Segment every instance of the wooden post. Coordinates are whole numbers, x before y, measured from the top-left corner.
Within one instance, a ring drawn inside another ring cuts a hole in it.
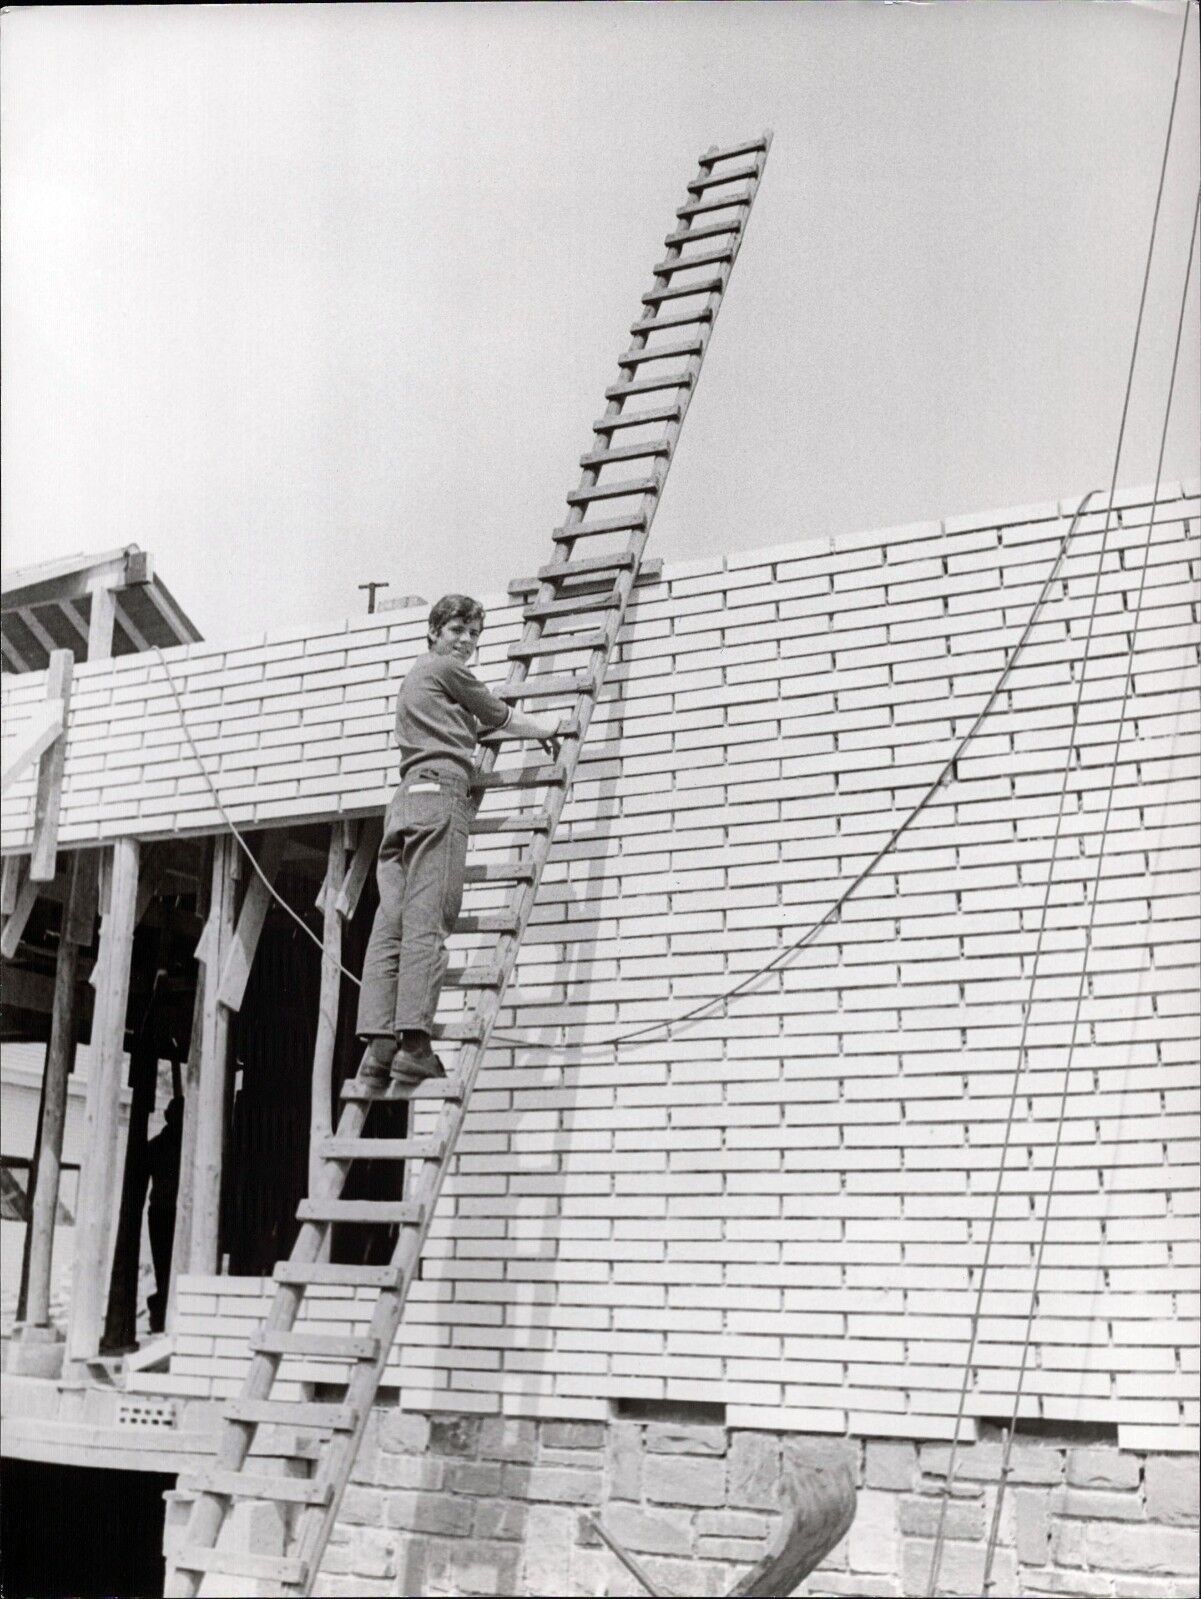
[[[91,661],[111,657],[115,614],[115,592],[106,586],[98,585],[91,588],[91,599],[87,651],[87,659]]]
[[[58,1205],[69,1074],[73,1066],[78,1035],[80,999],[77,983],[80,944],[90,943],[95,897],[94,858],[77,852],[73,856],[55,969],[50,1038],[45,1075],[42,1140],[29,1226],[32,1239],[25,1321],[29,1326],[49,1326],[53,1240]]]
[[[349,844],[347,823],[337,820],[332,824],[325,884],[321,898],[323,914],[323,948],[320,983],[319,1010],[312,1069],[309,1172],[309,1194],[316,1197],[320,1192],[320,1178],[323,1168],[318,1152],[321,1140],[332,1135],[332,1077],[340,998],[343,918],[338,905],[346,874],[346,856]]]
[[[210,911],[200,953],[204,961],[204,1000],[196,1098],[191,1229],[188,1269],[192,1272],[216,1274],[219,1264],[219,1226],[223,1157],[225,1144],[230,1011],[218,998],[219,975],[233,935],[236,915],[235,859],[238,847],[231,835],[217,840],[214,854]]]
[[[149,1120],[156,1099],[158,1058],[152,1033],[145,1028],[131,1052],[131,1097],[119,1209],[102,1347],[106,1351],[124,1351],[136,1345],[137,1295],[141,1249],[142,1222],[149,1177],[147,1153]]]
[[[174,1330],[178,1277],[191,1270],[191,1249],[200,1052],[203,1029],[206,972],[204,964],[199,964],[188,1056],[183,1068],[181,1090],[184,1097],[184,1119],[181,1138],[180,1171],[165,1329],[169,1333]]]
[[[56,875],[58,830],[61,807],[67,735],[67,724],[74,657],[70,650],[55,650],[50,653],[47,680],[47,697],[62,703],[62,726],[60,734],[40,758],[36,791],[32,845],[29,875],[33,882],[51,882]]]
[[[87,1137],[81,1173],[75,1245],[76,1251],[74,1285],[68,1321],[67,1358],[78,1363],[96,1357],[99,1351],[113,1224],[115,1158],[119,1132],[120,1066],[123,1058],[137,892],[139,845],[134,839],[121,838],[114,842],[108,904],[103,914],[100,959],[101,970],[93,1018],[87,1103]]]

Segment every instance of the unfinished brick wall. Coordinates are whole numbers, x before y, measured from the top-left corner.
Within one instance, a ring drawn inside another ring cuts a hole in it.
[[[915,1595],[925,1593],[949,1453],[946,1445],[888,1439],[842,1440],[674,1422],[575,1423],[472,1416],[433,1416],[378,1410],[317,1589],[324,1595],[634,1595],[643,1592],[590,1530],[585,1515],[597,1514],[663,1589],[681,1596],[723,1595],[764,1552],[777,1526],[780,1478],[810,1465],[849,1460],[859,1481],[859,1512],[850,1533],[800,1591],[807,1595]],[[1042,1440],[1015,1446],[992,1572],[995,1595],[1122,1595],[1134,1599],[1189,1599],[1197,1593],[1197,1461]],[[978,1597],[1000,1461],[1000,1445],[980,1442],[960,1454],[940,1570],[940,1592]]]

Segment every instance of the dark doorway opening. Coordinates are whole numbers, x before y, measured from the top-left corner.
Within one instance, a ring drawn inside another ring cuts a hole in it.
[[[165,1566],[162,1550],[165,1515],[164,1493],[176,1486],[174,1475],[73,1467],[5,1458],[2,1463],[3,1492],[0,1498],[0,1557],[3,1594],[14,1599],[100,1599],[149,1599],[164,1592]]]

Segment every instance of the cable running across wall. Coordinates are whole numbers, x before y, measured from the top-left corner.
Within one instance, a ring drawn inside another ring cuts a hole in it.
[[[1012,1137],[1020,1080],[1057,859],[1075,734],[1080,714],[1101,581],[1110,529],[1114,495],[1119,472],[1170,150],[1189,18],[1186,6],[1181,34],[1174,82],[1125,389],[1116,442],[1109,495],[1086,632],[1082,664],[1066,753],[1052,844],[1027,997],[1025,1002],[1003,1139],[998,1159],[996,1186],[993,1195],[947,1465],[946,1480],[933,1547],[927,1593],[936,1599],[946,1532],[946,1523],[975,1352],[978,1343],[985,1287],[999,1213],[1005,1168]],[[1006,1434],[1006,1462],[1012,1447],[1012,1423]],[[1057,1139],[1062,1135],[1062,1099]],[[1088,938],[1096,902],[1090,910]],[[1065,1096],[1071,1050],[1065,1072]],[[1003,1475],[997,1491],[1000,1499],[1004,1482]],[[1192,239],[1190,234],[1189,260],[1191,273]],[[1173,356],[1172,383],[1175,378],[1176,360]],[[1027,1340],[1031,1337],[1032,1321],[1027,1328]],[[1153,526],[1155,503],[1149,519]],[[1087,967],[1087,943],[1083,962]],[[1167,404],[1170,412],[1171,388]]]
[[[1047,601],[1089,500],[1100,491],[1092,488],[1081,499],[1019,637],[984,704],[925,793],[860,872],[817,920],[761,967],[745,977],[727,991],[675,1017],[648,1024],[595,1043],[570,1046],[544,1044],[493,1031],[491,1039],[532,1050],[560,1052],[564,1049],[607,1050],[644,1037],[649,1032],[667,1032],[694,1020],[747,990],[756,980],[785,965],[789,957],[814,940],[820,932],[837,918],[843,907],[871,875],[936,796],[979,731],[1018,662]],[[283,898],[258,863],[246,839],[231,818],[192,735],[176,683],[160,647],[152,647],[172,694],[184,738],[220,815],[271,897],[323,952],[323,959],[330,960],[322,941],[300,914]],[[337,970],[356,987],[361,987],[360,978],[336,961]]]

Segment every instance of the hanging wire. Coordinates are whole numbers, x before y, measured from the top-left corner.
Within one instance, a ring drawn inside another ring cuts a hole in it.
[[[947,1465],[946,1482],[940,1506],[927,1589],[930,1599],[937,1599],[947,1517],[982,1314],[984,1292],[998,1218],[1006,1162],[1012,1136],[1021,1071],[1026,1057],[1026,1042],[1060,840],[1075,734],[1080,712],[1101,578],[1106,552],[1143,321],[1176,110],[1189,17],[1187,6],[1182,26],[1171,101],[1117,439],[1078,688],[1072,716],[1044,894],[1008,1109],[975,1301]]]
[[[1191,280],[1198,221],[1201,217],[1201,192],[1199,188],[1192,229],[1155,477],[1155,485],[1143,549],[1143,560],[1130,635],[1130,643],[1115,745],[1093,878],[1080,974],[1057,1114],[1047,1182],[1047,1196],[1035,1254],[1028,1309],[1010,1421],[1005,1442],[986,1551],[982,1583],[983,1595],[988,1596],[992,1564],[999,1534],[1001,1510],[1031,1346],[1040,1272],[1047,1240],[1063,1133],[1072,1061],[1078,1031],[1092,945],[1092,937],[1126,719],[1126,711],[1133,685],[1135,651],[1144,595],[1186,309]]]

